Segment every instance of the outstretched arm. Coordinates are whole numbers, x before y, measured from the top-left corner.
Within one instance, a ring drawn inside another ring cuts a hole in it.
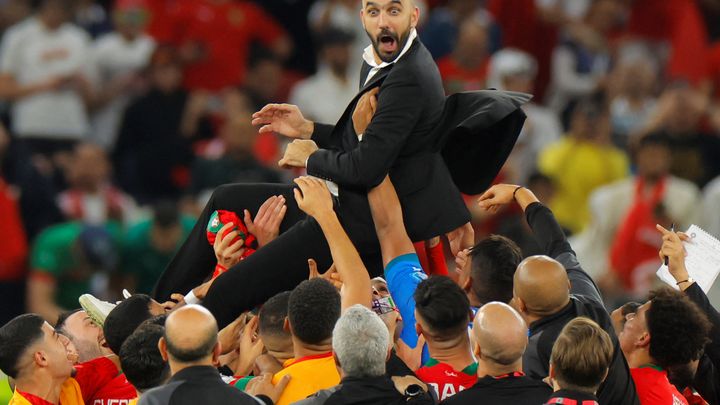
[[[381,184],[369,191],[368,195],[368,199],[378,238],[380,243],[383,259],[383,266],[386,267],[394,259],[399,256],[406,254],[415,253],[414,247],[406,231],[404,224],[400,202],[394,187],[389,177],[387,175]]]
[[[314,218],[320,226],[329,245],[336,269],[343,281],[342,301],[342,309],[344,310],[356,304],[362,304],[370,309],[372,295],[369,274],[357,251],[341,225],[333,209],[333,202],[330,194],[324,182],[315,178],[305,176],[294,179],[299,188],[294,190],[295,198],[300,208],[306,213]]]
[[[490,212],[497,212],[500,207],[514,201],[518,203],[525,213],[526,219],[533,231],[533,235],[538,243],[543,249],[544,253],[560,262],[566,268],[571,284],[571,292],[574,294],[587,296],[597,301],[602,302],[599,290],[592,279],[581,267],[574,252],[565,235],[550,209],[543,205],[529,189],[515,185],[500,184],[492,187],[481,196],[478,201],[480,207]]]

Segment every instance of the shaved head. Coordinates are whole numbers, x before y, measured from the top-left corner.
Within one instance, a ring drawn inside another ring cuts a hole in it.
[[[165,325],[165,333],[164,337],[167,345],[168,353],[176,360],[182,362],[194,362],[211,356],[217,343],[218,326],[214,317],[207,309],[198,305],[189,305],[179,309],[168,316]]]
[[[525,305],[524,312],[535,315],[544,316],[554,314],[565,306],[569,300],[569,291],[570,283],[565,269],[558,261],[546,256],[539,255],[528,257],[520,263],[514,276],[514,297],[522,301]]]
[[[502,366],[509,366],[521,360],[528,342],[528,328],[520,314],[507,304],[499,302],[491,302],[480,308],[474,320],[473,331],[475,341],[480,348],[482,358]]]

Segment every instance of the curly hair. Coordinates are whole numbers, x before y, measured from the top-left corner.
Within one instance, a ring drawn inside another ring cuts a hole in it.
[[[332,337],[332,331],[341,314],[341,302],[340,295],[332,284],[321,278],[309,279],[301,283],[291,292],[288,302],[288,316],[293,335],[306,344],[317,345]]]
[[[700,308],[681,292],[664,287],[650,292],[651,305],[646,314],[646,318],[650,339],[649,353],[659,366],[666,368],[686,363],[701,358],[705,344],[709,341],[708,335],[711,327],[710,322]]]

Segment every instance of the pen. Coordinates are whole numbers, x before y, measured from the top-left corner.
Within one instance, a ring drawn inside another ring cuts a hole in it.
[[[664,265],[667,266],[668,266],[669,262],[669,258],[670,257],[666,256],[664,258]],[[673,222],[671,225],[671,232],[675,232],[675,225]]]

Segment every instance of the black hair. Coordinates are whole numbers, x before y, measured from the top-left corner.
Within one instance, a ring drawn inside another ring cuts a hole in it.
[[[169,200],[163,200],[154,205],[154,213],[153,224],[163,229],[169,228],[178,224],[180,216],[177,204],[173,201]]]
[[[151,298],[144,294],[135,294],[130,297],[120,302],[108,315],[103,326],[103,332],[109,348],[116,354],[118,354],[125,339],[133,333],[138,326],[146,320],[152,317],[149,307],[151,302]]]
[[[10,377],[17,378],[19,371],[17,367],[20,357],[25,354],[28,348],[43,337],[42,325],[46,322],[43,318],[36,314],[24,314],[14,318],[10,321],[0,328],[0,370]]]
[[[83,309],[75,309],[73,310],[64,312],[59,315],[57,320],[55,324],[55,328],[57,332],[62,332],[60,333],[66,334],[65,328],[68,318],[74,314],[81,311]]]
[[[417,313],[428,326],[432,335],[439,339],[449,339],[457,337],[460,333],[465,333],[470,319],[470,304],[467,296],[457,284],[449,278],[444,276],[431,276],[419,284],[414,294]]]
[[[164,333],[164,328],[158,325],[146,322],[135,330],[125,341],[122,345],[119,355],[122,370],[128,380],[135,388],[141,392],[161,385],[168,379],[170,372],[168,364],[163,360],[158,347],[158,342]]]
[[[319,278],[305,280],[294,289],[290,295],[288,303],[288,316],[294,336],[304,343],[311,344],[320,344],[324,341],[331,338],[333,329],[340,316],[341,308],[340,295],[334,286],[326,280]]]
[[[290,291],[286,291],[277,294],[265,302],[258,313],[259,320],[258,327],[258,331],[261,335],[280,336],[285,336],[288,334],[284,329],[284,321],[288,314],[288,304],[291,293]]]
[[[491,235],[476,244],[470,251],[472,261],[471,272],[472,284],[471,291],[480,304],[496,301],[507,303],[513,298],[513,278],[516,270],[523,258],[521,250],[516,243],[506,237],[498,235]]]
[[[709,341],[708,336],[711,326],[710,322],[700,308],[683,293],[669,288],[663,287],[651,292],[649,298],[651,302],[650,306],[646,313],[646,320],[650,338],[649,353],[659,366],[666,369],[670,367],[688,363],[693,360],[698,360],[702,354],[705,344]]]

